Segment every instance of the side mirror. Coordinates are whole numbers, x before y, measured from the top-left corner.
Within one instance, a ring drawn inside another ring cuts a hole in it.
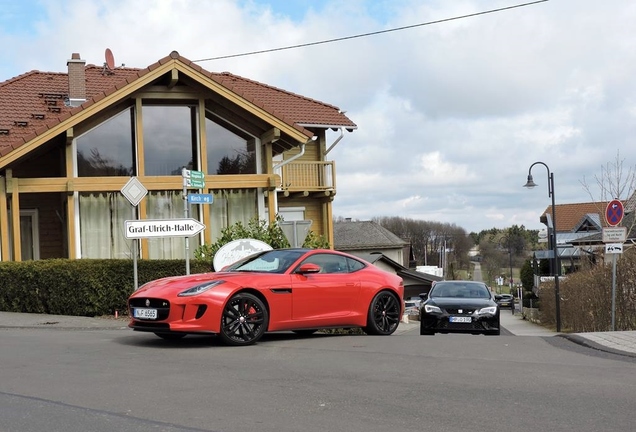
[[[503,298],[503,296],[499,294],[496,294],[495,296],[495,300],[499,300]]]
[[[427,299],[428,297],[428,293],[420,293],[419,296],[423,301]]]
[[[315,264],[311,263],[305,263],[300,266],[296,271],[296,273],[303,274],[307,274],[318,273],[321,271],[321,267]]]

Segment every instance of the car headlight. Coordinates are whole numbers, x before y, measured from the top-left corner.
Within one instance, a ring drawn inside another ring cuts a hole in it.
[[[426,304],[428,305],[424,305],[424,309],[426,313],[442,313],[441,309],[439,307]]]
[[[181,297],[188,296],[192,296],[200,294],[208,290],[225,282],[224,280],[218,280],[213,282],[208,282],[190,288],[186,290],[179,293],[178,296]]]
[[[490,307],[486,307],[479,310],[477,312],[478,315],[482,315],[489,314],[493,315],[496,314],[497,310],[497,308],[496,306],[492,306]]]

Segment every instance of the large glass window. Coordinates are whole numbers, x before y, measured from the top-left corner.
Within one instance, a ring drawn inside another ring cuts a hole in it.
[[[76,143],[78,176],[82,177],[97,176],[130,176],[134,174],[134,141],[133,126],[134,110],[130,108],[104,122],[76,139]]]
[[[207,168],[210,175],[238,174],[257,174],[256,155],[253,139],[248,140],[242,137],[223,126],[206,117],[206,122],[207,154],[208,164]]]
[[[93,192],[91,193],[80,193],[79,198],[81,258],[100,258],[104,259],[113,258],[121,259],[132,258],[132,240],[125,238],[125,221],[132,218],[132,206],[121,193],[110,192],[106,193]]]
[[[187,106],[174,106],[142,105],[144,148],[145,176],[181,175],[181,170],[184,166],[189,169],[196,168],[197,153],[196,112],[196,108]]]
[[[182,191],[160,191],[148,194],[147,219],[161,219],[159,220],[184,218],[185,216],[183,195]],[[148,239],[148,257],[152,259],[185,259],[185,237],[165,237],[163,238],[152,238]],[[193,252],[200,244],[200,236],[189,237],[188,243],[190,259],[194,257]],[[189,216],[198,220],[198,206],[191,206]]]
[[[213,241],[221,236],[221,231],[225,228],[234,224],[240,222],[246,225],[253,219],[258,216],[257,201],[257,194],[255,189],[235,189],[231,190],[219,190],[213,191],[213,202],[210,206],[210,226],[206,229],[210,229]]]

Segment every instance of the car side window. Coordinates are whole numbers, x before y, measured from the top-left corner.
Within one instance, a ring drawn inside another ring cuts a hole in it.
[[[315,264],[321,267],[320,274],[348,273],[347,261],[346,257],[338,255],[332,254],[316,254],[311,256],[304,260],[302,264],[308,263]]]

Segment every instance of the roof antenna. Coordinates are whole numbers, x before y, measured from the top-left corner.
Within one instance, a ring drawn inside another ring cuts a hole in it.
[[[114,74],[114,57],[112,51],[108,48],[106,48],[105,53],[105,62],[103,68],[102,74],[104,75],[108,74],[109,75]]]

